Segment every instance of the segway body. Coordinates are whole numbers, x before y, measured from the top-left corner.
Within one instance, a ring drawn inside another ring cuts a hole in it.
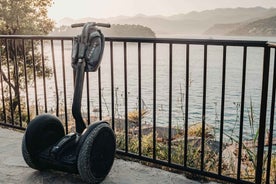
[[[32,169],[40,170],[51,169],[80,174],[83,180],[89,183],[97,183],[103,180],[108,174],[113,164],[115,155],[116,145],[115,135],[108,123],[104,121],[99,121],[91,124],[90,126],[86,127],[80,111],[81,107],[82,90],[83,86],[84,74],[86,72],[96,71],[99,66],[103,52],[104,46],[104,37],[100,31],[94,26],[103,26],[108,27],[108,24],[85,23],[87,24],[76,24],[71,26],[74,27],[84,26],[82,34],[74,38],[74,42],[72,50],[72,64],[75,74],[75,86],[72,109],[72,113],[75,120],[76,132],[65,135],[64,129],[62,123],[57,117],[50,114],[45,114],[35,117],[29,124],[25,132],[22,142],[22,153],[25,161]]]

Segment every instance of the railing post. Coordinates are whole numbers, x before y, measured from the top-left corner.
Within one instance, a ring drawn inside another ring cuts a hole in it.
[[[257,184],[261,184],[262,180],[263,164],[264,144],[265,134],[266,121],[267,101],[268,91],[269,77],[269,73],[270,53],[270,49],[268,45],[266,45],[264,49],[263,71],[262,88],[261,104],[260,111],[259,131],[258,142],[257,159],[257,163],[255,179],[255,183]]]

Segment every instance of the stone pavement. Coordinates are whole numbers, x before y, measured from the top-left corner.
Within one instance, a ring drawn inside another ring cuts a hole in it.
[[[0,184],[54,184],[79,184],[83,183],[79,175],[76,175],[62,172],[52,171],[44,171],[42,172],[34,170],[28,167],[25,163],[21,154],[21,142],[23,135],[21,132],[15,131],[0,127]],[[179,183],[190,184],[199,184],[199,182],[188,179],[183,175],[172,173],[155,168],[145,166],[135,162],[125,161],[121,159],[116,159],[113,166],[112,170],[106,178],[102,183],[105,184],[175,184]]]

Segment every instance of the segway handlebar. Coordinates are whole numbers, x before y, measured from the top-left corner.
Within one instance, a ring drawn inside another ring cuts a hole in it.
[[[108,23],[101,23],[91,22],[91,24],[95,26],[102,27],[110,28],[112,26]],[[87,23],[74,23],[76,24],[72,24],[71,27],[74,28],[78,27],[82,27]]]

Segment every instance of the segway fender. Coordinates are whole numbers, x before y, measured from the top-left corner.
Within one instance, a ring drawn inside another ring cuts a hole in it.
[[[96,122],[87,127],[83,132],[80,137],[79,140],[77,148],[76,153],[80,153],[79,152],[81,148],[81,147],[89,134],[91,134],[89,133],[93,131],[92,130],[101,124],[108,124],[107,122],[103,121],[99,121],[97,122]]]

